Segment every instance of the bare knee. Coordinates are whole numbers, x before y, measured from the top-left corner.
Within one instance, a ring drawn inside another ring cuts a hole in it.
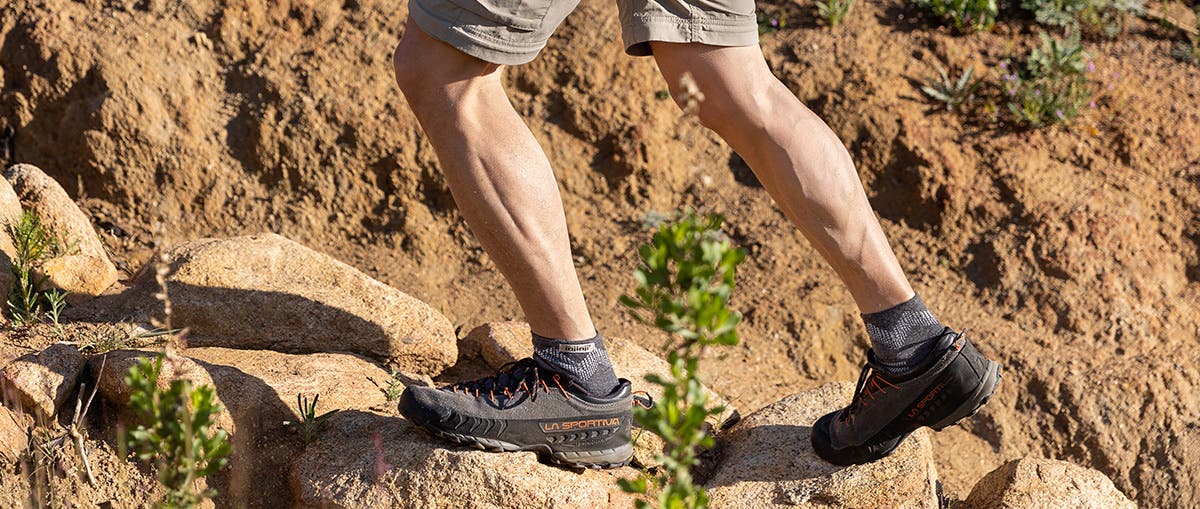
[[[727,132],[734,130],[748,134],[758,134],[765,131],[776,107],[774,95],[769,87],[751,87],[735,90],[720,86],[710,86],[706,88],[700,84],[700,91],[705,98],[696,105],[695,115],[702,125],[724,136]],[[676,100],[677,105],[687,110],[688,106],[685,96],[682,101]]]
[[[410,18],[404,34],[394,52],[392,61],[397,84],[411,105],[415,102],[422,102],[435,93],[444,94],[452,84],[468,82],[474,79],[485,77],[495,72],[498,66],[468,55],[449,45],[426,34]]]
[[[405,33],[393,53],[392,63],[397,84],[406,97],[412,97],[419,94],[429,81],[423,60],[420,54],[420,41],[414,41],[416,35],[410,30]]]

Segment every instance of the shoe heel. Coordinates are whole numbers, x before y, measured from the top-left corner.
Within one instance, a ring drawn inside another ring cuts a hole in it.
[[[1001,379],[1000,366],[994,362],[989,361],[987,370],[983,379],[970,398],[969,398],[945,418],[930,427],[936,431],[940,431],[947,427],[951,426],[968,417],[972,416],[990,400],[998,386]]]

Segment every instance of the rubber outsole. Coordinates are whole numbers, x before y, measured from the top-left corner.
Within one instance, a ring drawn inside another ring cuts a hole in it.
[[[415,425],[434,436],[457,444],[464,445],[488,452],[534,452],[542,459],[552,464],[577,469],[611,469],[627,466],[633,458],[633,443],[627,443],[615,448],[592,451],[556,451],[546,444],[536,444],[521,446],[500,440],[456,433],[439,429],[427,422],[427,414],[406,393],[401,399],[398,409],[402,415]]]
[[[545,445],[520,446],[502,441],[447,432],[419,425],[422,429],[435,436],[461,445],[465,445],[488,452],[534,452],[540,457],[553,464],[573,468],[579,468],[599,470],[620,468],[628,465],[632,459],[633,447],[631,443],[617,448],[598,451],[576,452],[557,452]],[[622,461],[587,461],[588,456],[595,457],[625,457]],[[572,455],[576,459],[569,459]]]

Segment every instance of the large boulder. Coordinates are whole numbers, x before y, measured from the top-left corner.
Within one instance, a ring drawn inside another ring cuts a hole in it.
[[[1117,489],[1108,477],[1096,470],[1064,461],[1035,458],[1024,458],[1010,461],[983,477],[972,490],[964,505],[976,509],[1048,509],[1065,507],[1095,509],[1132,509],[1137,506]]]
[[[486,323],[471,330],[463,339],[463,349],[468,352],[476,352],[489,367],[497,368],[506,363],[532,355],[531,331],[528,323],[516,321]],[[650,374],[670,378],[670,366],[666,361],[630,340],[616,337],[605,337],[605,345],[617,375],[632,381],[635,390],[645,391],[655,400],[661,399],[662,388],[645,381],[645,377]],[[664,443],[658,436],[635,428],[635,462],[644,467],[655,467],[660,464],[656,457],[664,448]],[[736,419],[736,410],[719,394],[704,386],[709,406],[723,405],[726,411],[709,419],[707,423],[711,429],[718,429],[732,417]]]
[[[11,408],[20,408],[40,419],[51,419],[67,401],[74,389],[84,366],[84,358],[78,349],[72,345],[57,343],[40,352],[27,354],[11,362],[0,373],[0,390],[3,394],[4,400]]]
[[[291,483],[297,501],[311,507],[324,507],[396,509],[438,507],[470,508],[529,507],[581,508],[610,507],[632,507],[632,501],[615,485],[618,477],[634,477],[638,473],[631,469],[575,472],[539,463],[534,453],[491,453],[452,446],[434,439],[405,420],[366,412],[344,412],[331,417],[322,439],[310,445],[291,469]]]
[[[45,270],[40,273],[47,278],[48,285],[68,291],[68,302],[80,303],[98,295],[117,281],[118,274],[90,220],[56,181],[34,166],[26,164],[17,164],[8,169],[5,176],[27,210],[35,214],[50,234],[58,240],[64,252],[60,255],[71,258],[53,265],[53,270]]]
[[[333,410],[383,409],[390,406],[379,387],[390,376],[382,368],[360,357],[348,354],[326,353],[298,355],[275,352],[205,347],[185,349],[166,361],[158,384],[165,387],[173,377],[186,378],[194,384],[207,384],[213,386],[223,410],[217,419],[217,425],[229,432],[234,454],[229,467],[210,481],[221,494],[220,505],[273,507],[290,505],[285,473],[290,463],[304,448],[303,438],[283,422],[301,420],[296,397],[301,394],[311,401],[319,395],[316,412],[320,414]],[[117,407],[118,418],[132,424],[128,409],[129,389],[122,378],[138,358],[156,355],[153,351],[121,350],[93,358],[88,364],[98,380],[99,391],[108,405]]]
[[[718,438],[720,458],[706,485],[714,507],[823,507],[868,508],[884,507],[935,508],[939,506],[936,486],[937,478],[930,442],[924,429],[912,434],[889,457],[864,465],[840,467],[826,462],[814,454],[810,442],[811,426],[820,416],[849,404],[855,386],[847,382],[829,384],[785,398],[753,413]]]
[[[326,352],[350,352],[380,359],[408,373],[437,375],[457,359],[456,335],[449,320],[426,304],[376,280],[346,264],[276,234],[197,240],[179,245],[169,252],[167,282],[172,308],[171,325],[189,329],[188,343],[193,346],[215,346],[244,349],[261,349],[295,353]],[[121,308],[134,321],[147,322],[164,308],[154,295],[160,292],[152,263],[138,274]]]

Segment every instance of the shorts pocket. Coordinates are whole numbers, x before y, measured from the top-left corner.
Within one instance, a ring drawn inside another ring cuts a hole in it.
[[[472,12],[486,19],[517,30],[528,31],[534,31],[540,28],[548,12],[552,0],[454,0],[459,7]]]

